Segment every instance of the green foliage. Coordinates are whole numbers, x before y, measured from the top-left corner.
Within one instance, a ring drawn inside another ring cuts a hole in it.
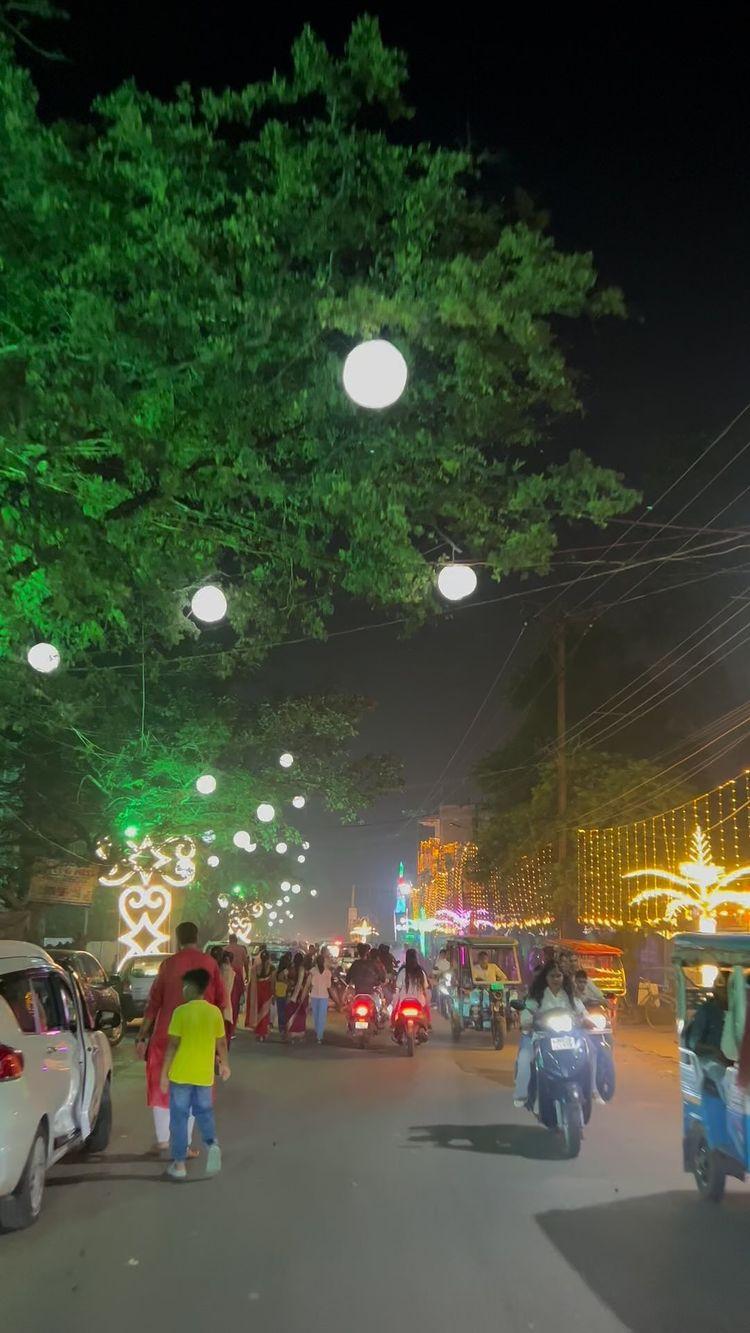
[[[375,604],[430,610],[432,570],[424,554],[440,527],[499,577],[513,570],[545,570],[555,546],[555,521],[585,517],[601,525],[633,501],[616,476],[576,453],[565,463],[547,463],[534,454],[555,416],[578,410],[577,394],[558,336],[561,321],[621,311],[620,296],[599,290],[590,254],[562,254],[533,217],[482,205],[479,167],[469,154],[388,140],[387,120],[404,114],[405,58],[383,46],[375,20],[355,22],[343,58],[335,58],[308,29],[293,47],[293,73],[236,92],[195,94],[184,86],[166,103],[126,85],[98,102],[90,125],[45,125],[37,115],[33,87],[0,37],[0,439],[0,505],[6,538],[0,565],[7,651],[18,655],[32,635],[54,638],[69,658],[91,649],[128,650],[144,631],[150,647],[168,650],[196,630],[182,612],[196,582],[219,573],[231,584],[230,615],[236,641],[257,659],[290,627],[321,635],[335,596],[345,593]],[[383,333],[403,348],[411,380],[402,402],[385,413],[368,413],[350,404],[339,383],[343,356],[359,337]]]

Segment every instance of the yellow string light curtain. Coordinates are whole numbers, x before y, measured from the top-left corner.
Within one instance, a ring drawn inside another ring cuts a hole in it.
[[[553,849],[551,845],[546,845],[533,855],[521,857],[508,873],[492,870],[490,878],[493,905],[492,912],[496,922],[506,928],[530,928],[550,924],[553,918],[552,909],[552,883]]]
[[[746,772],[680,806],[632,823],[602,828],[582,828],[577,831],[579,919],[589,925],[616,928],[628,925],[657,927],[670,924],[667,914],[669,899],[662,877],[650,869],[679,874],[681,863],[692,861],[695,830],[701,829],[716,863],[731,871],[750,864],[750,775]],[[729,908],[719,913],[721,927],[735,925],[738,914]],[[741,929],[746,929],[747,914],[742,913]],[[637,884],[626,876],[637,876]]]
[[[411,898],[411,913],[415,918],[423,907],[426,918],[435,918],[439,911],[447,909],[470,920],[483,919],[497,929],[526,927],[547,924],[551,919],[551,887],[552,847],[545,847],[533,856],[523,856],[507,874],[493,869],[487,878],[480,874],[476,844],[458,842],[442,843],[434,837],[420,842],[417,884]]]

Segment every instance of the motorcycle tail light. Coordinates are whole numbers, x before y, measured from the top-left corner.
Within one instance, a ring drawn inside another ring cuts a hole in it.
[[[355,1015],[359,1018],[364,1018],[368,1017],[371,1011],[370,1006],[365,1003],[359,1003],[354,1006]]]
[[[0,1082],[17,1080],[22,1076],[24,1068],[24,1058],[21,1052],[4,1045],[0,1045]]]
[[[403,1004],[400,1011],[402,1017],[415,1019],[421,1016],[421,1008],[417,1005],[413,1004],[409,1005]]]

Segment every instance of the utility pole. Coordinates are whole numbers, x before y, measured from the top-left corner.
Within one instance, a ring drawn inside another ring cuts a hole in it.
[[[567,767],[566,744],[566,658],[565,619],[561,618],[556,625],[555,636],[556,645],[557,751],[558,794],[557,809],[560,825],[558,845],[558,861],[561,865],[566,860],[567,846],[565,819],[567,811]]]

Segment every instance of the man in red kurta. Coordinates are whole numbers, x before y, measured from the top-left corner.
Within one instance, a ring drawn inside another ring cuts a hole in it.
[[[156,1141],[159,1151],[167,1150],[169,1146],[169,1097],[162,1092],[160,1087],[161,1073],[168,1042],[168,1030],[174,1009],[183,1003],[182,979],[185,973],[195,968],[204,968],[211,978],[203,999],[223,1010],[225,1003],[224,987],[218,966],[213,958],[198,948],[198,928],[193,922],[183,922],[176,929],[177,952],[162,963],[152,988],[136,1048],[137,1056],[146,1059],[147,1104],[153,1109]]]

